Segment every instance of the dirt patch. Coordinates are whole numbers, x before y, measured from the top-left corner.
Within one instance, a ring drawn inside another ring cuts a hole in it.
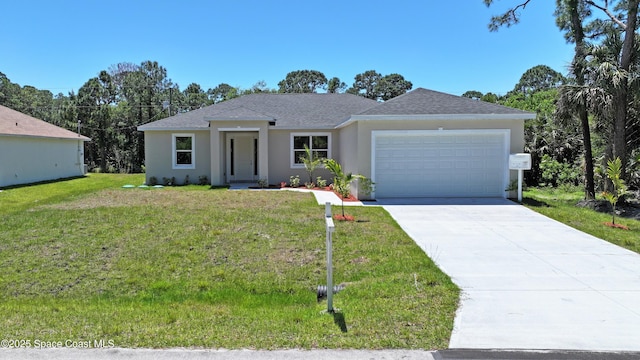
[[[304,197],[302,193],[298,196],[292,193],[260,191],[228,191],[224,190],[196,191],[181,190],[180,188],[144,189],[133,188],[129,189],[115,188],[117,189],[109,189],[71,199],[65,202],[42,206],[38,208],[69,210],[141,206],[147,206],[156,208],[173,209],[187,206],[189,210],[222,209],[226,210],[275,208],[282,206],[295,206],[296,201]]]
[[[367,257],[361,256],[360,257],[350,260],[350,263],[355,264],[361,264],[368,263],[369,261],[369,259]]]
[[[281,262],[295,265],[302,266],[316,262],[320,257],[321,259],[320,250],[308,250],[293,248],[282,248],[284,249],[279,249],[270,255],[270,260],[271,260],[277,263]]]
[[[193,194],[186,192],[155,190],[127,189],[109,189],[67,202],[42,206],[46,208],[69,210],[121,207],[148,205],[163,207],[164,206],[174,205],[179,202],[183,202],[193,198]]]

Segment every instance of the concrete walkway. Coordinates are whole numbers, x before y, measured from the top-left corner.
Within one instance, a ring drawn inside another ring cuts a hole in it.
[[[232,183],[229,189],[233,191],[238,190],[270,191],[289,191],[309,193],[313,193],[314,196],[319,205],[324,205],[328,202],[336,206],[342,205],[341,199],[332,191],[315,190],[304,188],[306,187],[292,188],[288,187],[280,189],[263,189],[255,188],[258,184],[246,183]],[[343,203],[346,206],[361,206],[364,204],[359,201],[347,201]]]
[[[293,188],[283,188],[284,191],[309,192],[313,193],[319,205],[324,205],[328,202],[333,205],[338,206],[342,205],[342,201],[333,191],[312,190],[301,188],[291,189]],[[361,206],[364,204],[359,201],[345,201],[344,204],[346,206]]]
[[[640,351],[640,255],[578,231],[505,199],[396,199],[379,202],[416,242],[463,290],[461,305],[456,317],[449,348],[504,349],[564,349],[614,351]]]

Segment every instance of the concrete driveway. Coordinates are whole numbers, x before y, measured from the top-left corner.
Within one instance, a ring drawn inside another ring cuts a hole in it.
[[[612,351],[640,351],[640,255],[578,231],[505,199],[396,199],[378,201],[416,242],[453,280],[463,291],[449,348],[504,349],[566,349]]]

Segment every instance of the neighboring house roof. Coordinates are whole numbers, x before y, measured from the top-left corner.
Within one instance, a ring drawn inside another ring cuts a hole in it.
[[[377,102],[360,96],[348,94],[278,94],[266,93],[246,95],[196,110],[166,118],[138,127],[140,131],[155,130],[167,130],[207,128],[210,120],[258,120],[275,121],[275,128],[291,129],[302,128],[333,128],[347,119],[353,114],[359,113],[376,105]]]
[[[263,120],[275,123],[276,128],[291,129],[316,129],[341,127],[358,120],[372,120],[415,119],[419,120],[448,118],[481,120],[502,118],[507,119],[534,119],[536,114],[495,104],[421,88],[417,88],[407,93],[382,103],[359,96],[348,94],[250,94],[200,109],[170,117],[140,126],[137,130],[195,130],[208,127],[211,120]]]
[[[86,137],[36,118],[30,116],[4,106],[0,105],[0,135],[37,137],[47,138],[68,139],[90,141],[90,139]]]

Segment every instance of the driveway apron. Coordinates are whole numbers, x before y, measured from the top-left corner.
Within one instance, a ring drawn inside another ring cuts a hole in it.
[[[450,348],[504,349],[562,349],[620,351],[640,351],[640,255],[576,230],[505,199],[391,199],[378,201],[408,234],[453,280],[462,290],[460,306],[455,319]]]

